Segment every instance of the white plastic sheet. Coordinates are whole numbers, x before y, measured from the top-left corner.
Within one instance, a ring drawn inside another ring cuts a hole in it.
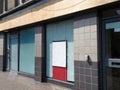
[[[67,56],[66,47],[66,41],[62,41],[60,42],[53,42],[52,45],[52,65],[55,66],[62,67],[66,67],[66,56],[67,58],[66,54]]]

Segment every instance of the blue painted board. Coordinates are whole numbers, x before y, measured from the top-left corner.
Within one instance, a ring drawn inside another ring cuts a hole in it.
[[[34,74],[35,74],[35,33],[34,28],[28,28],[30,29],[22,30],[20,33],[20,71],[25,73]]]
[[[73,47],[74,49],[73,38],[73,20],[67,20],[69,21],[65,21],[57,22],[52,24],[48,24],[47,27],[47,35],[46,39],[47,47],[46,51],[47,57],[46,56],[47,60],[47,64],[46,66],[47,70],[46,72],[48,77],[53,77],[52,68],[52,42],[55,41],[65,41],[66,39],[68,47],[67,50],[67,80],[70,81],[74,81],[74,51]]]

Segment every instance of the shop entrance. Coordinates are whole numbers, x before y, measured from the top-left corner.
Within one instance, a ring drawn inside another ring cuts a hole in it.
[[[104,23],[104,29],[103,33],[104,32],[102,36],[103,36],[103,39],[101,40],[105,41],[102,43],[104,44],[103,46],[104,48],[103,47],[104,51],[104,63],[103,63],[105,68],[104,68],[105,70],[105,74],[106,72],[105,76],[104,74],[105,78],[103,78],[106,83],[106,90],[120,90],[120,18],[118,18],[116,19],[106,20]]]

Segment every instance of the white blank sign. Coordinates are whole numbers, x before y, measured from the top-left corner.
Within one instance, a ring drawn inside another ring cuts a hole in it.
[[[66,41],[61,41],[63,42],[53,42],[52,45],[52,65],[55,66],[62,67],[66,67]]]

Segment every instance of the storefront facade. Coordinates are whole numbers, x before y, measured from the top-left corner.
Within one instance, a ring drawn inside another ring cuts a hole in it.
[[[71,88],[74,90],[119,90],[120,80],[119,81],[120,76],[119,74],[120,70],[119,63],[120,65],[119,57],[120,53],[119,52],[119,47],[120,17],[120,5],[119,1],[110,0],[108,1],[102,1],[100,2],[96,1],[93,3],[85,1],[86,2],[78,2],[82,4],[81,9],[77,10],[80,6],[79,4],[78,7],[74,1],[75,6],[69,8],[65,8],[63,3],[67,2],[63,0],[63,1],[59,2],[49,1],[42,2],[43,4],[38,5],[38,2],[33,6],[24,10],[28,11],[19,11],[23,14],[12,14],[12,16],[4,17],[2,15],[2,20],[0,24],[1,29],[0,36],[0,70],[7,71],[14,73],[31,77],[38,81],[44,82],[48,82]],[[62,5],[62,3],[65,10],[58,8],[57,5]],[[69,2],[70,7],[72,5],[73,1]],[[87,3],[89,6],[84,7]],[[46,4],[46,8],[42,7]],[[51,4],[50,9],[48,4]],[[51,8],[56,7],[56,10]],[[22,22],[16,22],[20,20]],[[56,3],[56,5],[53,4]],[[76,0],[75,1],[80,1]]]

